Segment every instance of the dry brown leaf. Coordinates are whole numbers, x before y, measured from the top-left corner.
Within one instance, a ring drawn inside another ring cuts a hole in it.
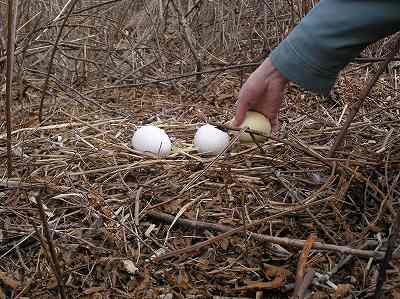
[[[393,289],[391,293],[393,297],[393,299],[400,299],[400,288],[396,288],[394,289]]]
[[[196,266],[201,270],[208,270],[209,268],[209,260],[204,258],[199,258],[196,263]]]
[[[53,275],[52,275],[47,283],[47,288],[49,289],[53,289],[57,287],[58,285],[58,283],[56,277]]]
[[[188,238],[181,238],[177,237],[179,238],[174,238],[170,243],[173,249],[178,250],[186,247],[192,245],[190,239]]]
[[[353,289],[353,285],[349,284],[338,284],[337,287],[335,295],[336,298],[339,299],[343,298],[349,295],[352,289]]]
[[[355,236],[351,229],[351,226],[350,225],[346,225],[345,228],[344,235],[344,239],[348,242],[350,242],[354,240]]]
[[[258,282],[250,281],[246,282],[247,286],[237,288],[234,290],[253,290],[272,289],[276,289],[281,288],[284,284],[289,273],[288,269],[280,268],[279,269],[276,273],[275,277],[272,281],[268,282]]]
[[[17,288],[18,284],[18,283],[13,277],[12,279],[12,275],[6,272],[0,272],[0,281],[2,281],[4,285],[12,289],[13,289]]]
[[[369,223],[371,224],[368,224],[367,229],[368,227],[368,230],[374,233],[378,233],[378,232],[382,231],[382,229],[378,227],[378,226],[373,223]]]
[[[188,274],[184,271],[179,271],[179,274],[177,280],[177,286],[181,289],[188,289],[192,286],[190,286]]]
[[[229,248],[230,242],[228,239],[224,239],[220,244],[220,245],[223,250],[227,250]]]
[[[144,275],[143,279],[140,284],[139,283],[138,289],[141,289],[140,290],[148,288],[150,284],[150,273],[148,268],[146,267],[144,270],[143,276]]]
[[[287,276],[292,274],[285,268],[269,264],[264,263],[262,269],[266,277],[271,279],[275,277],[280,273],[283,271],[287,271]]]
[[[317,292],[312,294],[310,298],[311,299],[328,299],[330,298],[329,295],[323,292],[317,291]]]
[[[83,291],[83,294],[87,295],[91,295],[92,294],[101,292],[107,290],[103,287],[93,287],[89,288]]]
[[[131,274],[135,274],[139,269],[136,267],[135,263],[130,260],[123,260],[122,262],[125,270],[129,273]]]

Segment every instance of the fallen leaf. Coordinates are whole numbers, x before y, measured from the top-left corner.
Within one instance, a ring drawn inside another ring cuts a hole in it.
[[[209,268],[209,260],[204,258],[199,258],[196,263],[196,266],[201,270],[208,270]]]
[[[53,277],[52,275],[47,283],[47,288],[49,289],[53,289],[57,287],[58,285],[58,283],[56,278],[53,274]]]
[[[250,281],[246,282],[247,285],[243,287],[235,288],[235,290],[241,290],[239,291],[246,290],[255,290],[272,289],[276,289],[281,288],[284,284],[288,275],[289,275],[289,271],[288,270],[283,268],[279,268],[279,271],[277,271],[275,277],[272,281],[268,282],[258,282]]]
[[[179,271],[178,279],[177,280],[177,284],[180,289],[185,289],[185,290],[190,288],[189,279],[188,274],[184,271]]]
[[[337,299],[343,298],[349,295],[352,289],[353,289],[353,285],[349,284],[339,284],[338,286],[337,284],[336,294],[335,294]]]
[[[4,285],[12,289],[16,289],[18,285],[18,282],[14,279],[12,278],[11,274],[4,272],[0,272],[0,281],[2,281]]]
[[[277,266],[265,263],[264,262],[262,269],[264,273],[264,274],[267,278],[271,279],[275,277],[280,273],[283,271],[288,271],[288,274],[291,274],[288,270],[282,267]]]
[[[125,270],[131,274],[134,274],[139,270],[132,261],[128,260],[123,260],[123,265],[124,263]]]
[[[107,290],[103,287],[93,287],[89,288],[83,291],[83,294],[87,295],[91,295],[92,294],[101,292]]]
[[[135,292],[134,290],[135,295],[139,294],[144,290],[148,290],[151,283],[150,278],[150,272],[148,268],[146,267],[145,267],[141,277],[140,281],[135,288]]]
[[[229,248],[230,242],[228,239],[223,239],[225,240],[222,240],[221,244],[220,244],[223,250],[227,250]]]
[[[392,290],[392,293],[393,299],[400,299],[400,288],[396,288]]]
[[[373,223],[369,223],[371,224],[367,224],[369,225],[367,226],[368,230],[374,233],[378,233],[378,232],[382,231],[381,228],[380,228],[374,224]]]
[[[328,294],[318,291],[317,292],[312,294],[310,298],[311,299],[328,299],[330,298]]]

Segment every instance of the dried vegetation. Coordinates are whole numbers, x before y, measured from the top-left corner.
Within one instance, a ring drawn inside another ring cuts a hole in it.
[[[348,130],[343,146],[331,160],[326,157],[356,97],[376,70],[376,63],[354,62],[341,74],[332,98],[322,98],[303,91],[293,84],[289,87],[280,117],[281,127],[272,139],[262,144],[240,145],[236,143],[218,159],[198,155],[191,145],[197,127],[205,122],[224,123],[233,117],[233,108],[240,86],[253,69],[313,5],[313,1],[188,1],[174,0],[131,1],[123,0],[39,1],[23,0],[18,5],[16,58],[12,105],[13,176],[7,179],[5,112],[1,105],[0,256],[0,298],[57,298],[63,289],[65,298],[290,298],[294,293],[300,298],[364,298],[374,293],[380,263],[385,253],[399,206],[399,168],[400,164],[398,82],[395,63],[381,76]],[[174,140],[174,154],[164,159],[140,155],[129,146],[134,129],[145,122],[163,127]],[[385,273],[384,298],[400,298],[398,250]],[[0,69],[5,71],[6,3],[0,3],[1,22]],[[363,54],[369,57],[381,57],[387,53],[386,40],[368,48]],[[3,80],[1,92],[5,96],[5,84]]]

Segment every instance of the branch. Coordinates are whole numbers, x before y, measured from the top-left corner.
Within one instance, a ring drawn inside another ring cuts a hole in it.
[[[244,233],[244,227],[233,228],[225,225],[218,225],[210,223],[183,219],[179,218],[174,223],[199,229],[210,229],[223,232],[223,233],[207,240],[185,248],[170,252],[155,258],[156,261],[161,260],[179,255],[192,253],[215,242],[220,241],[229,236],[239,233]],[[319,242],[314,242],[312,246],[313,249],[339,252],[343,254],[350,254],[355,256],[371,258],[378,260],[383,260],[384,252],[378,252],[365,250],[355,249],[349,247],[327,244]],[[303,240],[280,237],[269,236],[261,234],[249,232],[250,236],[255,239],[264,242],[271,243],[298,248],[304,248],[306,241]],[[254,222],[250,224],[246,224],[246,231],[258,225],[271,221],[272,218],[293,212],[303,208],[301,207],[289,211],[285,211],[277,214]],[[147,211],[147,215],[156,219],[171,223],[174,221],[175,217],[164,213],[151,210],[152,211]]]
[[[389,54],[381,64],[378,70],[370,80],[363,90],[359,93],[359,99],[353,106],[351,110],[350,114],[338,136],[337,136],[334,144],[331,148],[328,154],[328,158],[332,158],[335,152],[338,148],[342,142],[351,123],[361,107],[368,95],[370,91],[380,76],[384,71],[389,63],[395,56],[399,50],[400,46],[400,32],[395,37],[391,52]]]

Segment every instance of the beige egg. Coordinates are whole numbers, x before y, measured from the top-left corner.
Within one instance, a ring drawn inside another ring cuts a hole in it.
[[[267,136],[271,136],[271,124],[268,118],[261,113],[254,111],[248,111],[244,120],[240,127],[242,128],[248,126],[252,130],[259,131]],[[242,133],[239,139],[241,143],[250,143],[254,142],[250,134],[248,133]],[[267,138],[263,136],[254,134],[253,136],[257,142],[264,142]]]

